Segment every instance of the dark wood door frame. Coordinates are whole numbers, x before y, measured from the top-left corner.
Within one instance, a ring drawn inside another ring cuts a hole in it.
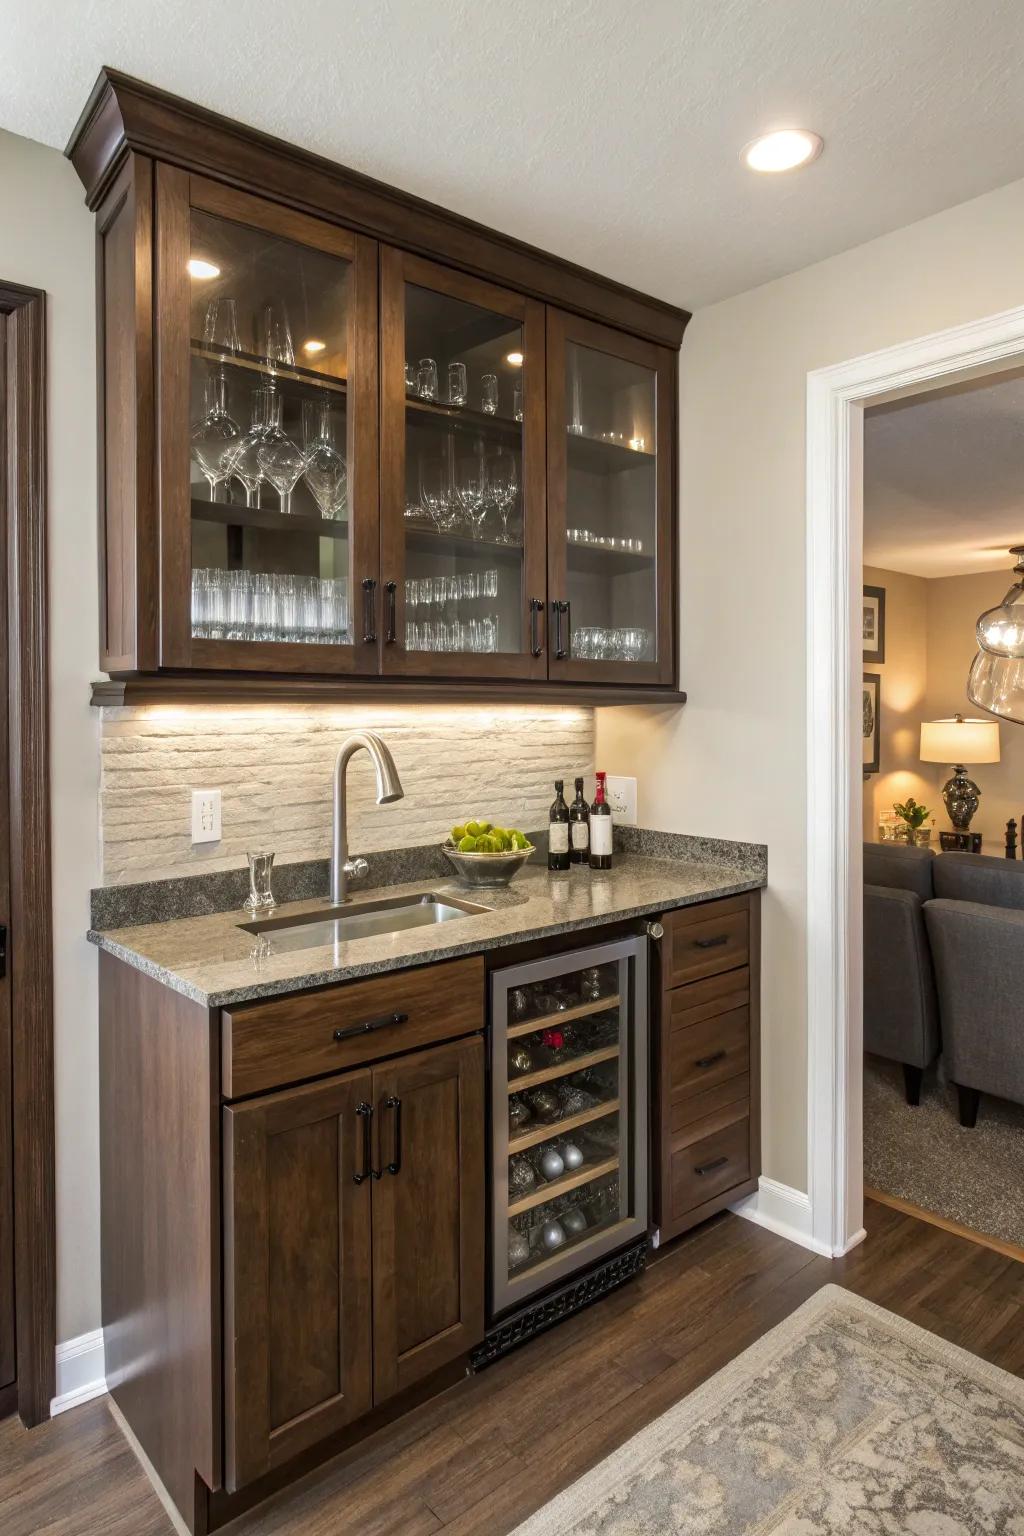
[[[10,835],[10,913],[0,915],[8,928],[8,963],[12,990],[13,1138],[17,1408],[26,1426],[48,1419],[55,1385],[56,1316],[54,1068],[47,623],[45,293],[0,281],[0,324],[4,331],[4,462],[0,476],[0,512],[6,529],[9,761]]]

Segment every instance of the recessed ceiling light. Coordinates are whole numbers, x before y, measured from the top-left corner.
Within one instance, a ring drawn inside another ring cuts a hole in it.
[[[188,261],[188,271],[193,278],[202,279],[211,279],[220,275],[220,268],[208,261],[197,258],[193,258]]]
[[[310,339],[303,344],[303,351],[308,355],[316,355],[322,352],[326,349],[326,343],[321,340],[315,339]]]
[[[785,129],[766,134],[754,140],[745,147],[742,153],[742,159],[749,168],[758,172],[775,173],[786,171],[808,164],[822,154],[823,140],[817,133],[798,129]]]
[[[522,351],[511,351],[505,358],[506,363],[512,366],[517,367],[522,366],[524,358]]]

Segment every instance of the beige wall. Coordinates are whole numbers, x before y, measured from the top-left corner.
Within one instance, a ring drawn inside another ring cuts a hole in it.
[[[920,720],[927,718],[925,703],[928,665],[927,604],[928,582],[923,578],[864,566],[863,584],[885,588],[885,664],[864,663],[864,672],[880,674],[880,770],[863,781],[864,839],[872,842],[876,839],[879,813],[910,797],[936,811],[932,774],[919,761]],[[942,807],[936,803],[940,825]]]
[[[640,775],[640,820],[660,828],[765,841],[770,851],[764,931],[764,1173],[806,1190],[806,975],[805,428],[807,371],[1024,303],[1024,182],[1019,182],[696,314],[686,333],[681,362],[681,681],[690,698],[683,710],[598,711],[598,766]]]

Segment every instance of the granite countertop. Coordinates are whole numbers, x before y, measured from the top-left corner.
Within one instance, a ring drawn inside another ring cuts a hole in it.
[[[353,902],[436,890],[492,909],[433,925],[307,949],[274,953],[272,934],[256,938],[238,926],[248,918],[240,910],[88,933],[92,943],[203,1006],[217,1007],[420,964],[474,954],[507,945],[655,913],[762,887],[766,884],[764,864],[737,858],[718,864],[695,858],[657,858],[640,853],[620,855],[611,871],[576,869],[564,874],[549,874],[546,868],[526,865],[508,889],[470,890],[451,880],[430,880],[357,891]],[[271,915],[276,919],[324,908],[323,899],[280,904]]]

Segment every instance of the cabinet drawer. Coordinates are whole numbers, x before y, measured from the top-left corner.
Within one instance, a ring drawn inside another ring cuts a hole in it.
[[[705,1089],[747,1072],[749,1068],[750,1046],[749,1008],[744,1006],[695,1024],[672,1030],[669,1035],[668,1052],[669,1094],[672,1101],[691,1096]]]
[[[749,909],[746,897],[739,897],[688,909],[673,914],[669,930],[671,943],[668,947],[665,986],[671,988],[748,965],[749,956]]]
[[[484,970],[482,958],[472,957],[348,983],[319,992],[303,993],[238,1007],[222,1013],[222,1085],[224,1098],[236,1098],[355,1066],[479,1030],[484,1027]]]
[[[745,1115],[673,1151],[670,1167],[670,1202],[672,1218],[676,1219],[750,1177],[749,1118]]]

